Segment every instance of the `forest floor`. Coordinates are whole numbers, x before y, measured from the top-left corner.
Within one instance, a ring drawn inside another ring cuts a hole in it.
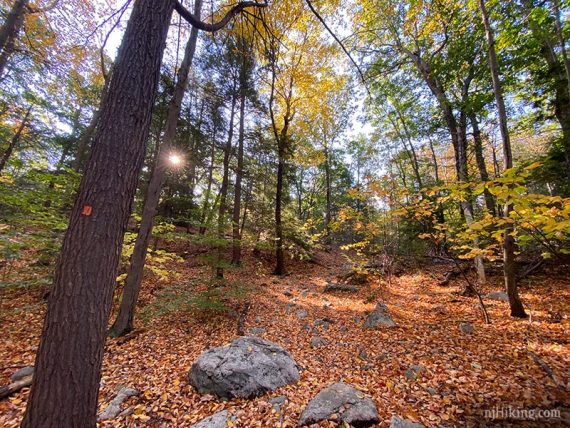
[[[570,277],[551,273],[534,276],[522,282],[521,297],[532,314],[531,320],[513,320],[508,315],[508,303],[486,299],[492,324],[485,324],[476,299],[459,296],[460,278],[444,288],[437,284],[450,266],[435,265],[409,270],[398,277],[374,279],[357,293],[323,293],[325,286],[343,272],[345,260],[339,252],[318,253],[317,262],[293,262],[288,266],[289,276],[271,277],[270,261],[248,255],[244,268],[227,271],[228,278],[255,287],[245,326],[266,329],[261,337],[275,342],[289,350],[301,369],[301,381],[256,399],[223,401],[210,396],[201,396],[188,385],[187,374],[192,362],[206,349],[227,343],[236,337],[236,317],[228,315],[212,317],[180,310],[155,310],[152,316],[144,316],[162,294],[175,289],[177,293],[192,292],[211,275],[210,269],[191,258],[171,266],[179,278],[168,282],[157,282],[148,274],[141,297],[142,316],[138,318],[138,332],[127,339],[109,339],[106,346],[100,402],[103,410],[122,385],[137,388],[141,394],[126,401],[123,406],[132,408],[133,414],[101,423],[100,427],[187,427],[221,409],[228,409],[237,416],[237,427],[295,427],[304,407],[322,388],[339,381],[350,383],[373,398],[380,414],[380,427],[387,427],[393,415],[420,422],[427,427],[486,426],[570,426],[570,319]],[[46,305],[42,298],[45,288],[21,289],[0,287],[0,385],[5,384],[18,365],[33,364]],[[561,417],[534,421],[485,418],[485,411],[516,409],[562,409]],[[29,390],[25,389],[0,402],[0,427],[18,427]],[[379,300],[388,306],[399,327],[364,331],[363,321]],[[281,413],[275,413],[268,399],[285,394],[287,401]],[[490,277],[484,292],[501,290],[501,276]],[[310,343],[315,334],[325,339],[326,346],[313,348]],[[474,328],[473,334],[465,334],[459,329],[460,322],[470,322]],[[330,319],[330,328],[315,326],[315,319]],[[408,369],[414,364],[424,367],[413,377]],[[338,426],[335,422],[323,422],[322,427]]]

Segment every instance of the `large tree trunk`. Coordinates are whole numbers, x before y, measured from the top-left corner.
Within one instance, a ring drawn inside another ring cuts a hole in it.
[[[512,154],[508,128],[506,111],[499,74],[498,62],[496,55],[494,37],[485,4],[485,0],[480,0],[480,7],[485,28],[488,45],[489,66],[492,78],[499,119],[500,129],[503,145],[504,166],[505,170],[509,169],[513,167]],[[527,317],[526,313],[518,294],[516,279],[515,252],[515,241],[512,235],[513,230],[511,222],[506,222],[503,247],[504,263],[504,276],[511,312],[511,316],[523,318]],[[504,216],[508,220],[512,206],[507,203],[504,210]]]
[[[21,138],[23,132],[28,123],[29,117],[33,108],[30,106],[26,112],[24,117],[21,122],[16,132],[10,141],[1,158],[0,159],[0,175],[3,170],[5,166],[12,154],[14,149],[18,144]]]
[[[178,71],[177,80],[173,96],[168,109],[165,132],[156,154],[153,169],[146,193],[142,211],[141,222],[130,263],[123,291],[119,312],[110,332],[112,336],[122,336],[133,330],[134,315],[143,277],[145,261],[154,223],[154,219],[159,204],[161,191],[165,181],[169,153],[176,137],[177,124],[181,109],[182,101],[188,85],[188,78],[196,48],[199,30],[193,26],[186,46],[183,60]],[[194,14],[199,19],[203,0],[195,0]]]
[[[95,427],[98,395],[105,338],[123,239],[130,213],[140,171],[143,164],[153,105],[160,72],[160,65],[175,1],[137,0],[134,5],[117,58],[114,72],[108,93],[102,104],[101,118],[94,140],[92,153],[78,192],[57,265],[41,339],[35,363],[33,382],[22,427],[27,428],[66,427]]]
[[[15,43],[17,39],[25,18],[26,10],[29,0],[16,0],[12,8],[7,16],[3,26],[0,29],[0,79],[4,74],[4,70],[9,59],[15,51]]]
[[[223,262],[225,234],[225,217],[227,209],[226,201],[229,184],[229,167],[234,129],[235,110],[237,101],[237,90],[235,83],[232,92],[232,98],[228,137],[224,150],[222,182],[220,190],[220,200],[218,212],[218,231],[217,229],[218,238],[217,265],[215,271],[216,278],[222,279],[224,275]]]
[[[241,202],[242,184],[244,169],[244,149],[245,125],[246,87],[247,83],[244,69],[242,71],[240,86],[240,118],[238,142],[237,160],[237,164],[234,195],[234,202],[232,220],[232,264],[238,266],[241,262],[241,241],[240,224]],[[245,68],[243,64],[241,68]]]
[[[485,182],[489,181],[489,175],[486,166],[483,150],[483,141],[476,116],[473,113],[470,117],[470,121],[472,126],[474,142],[474,148],[476,160],[481,180]],[[495,216],[496,214],[495,201],[493,196],[488,189],[485,189],[484,194],[485,202],[488,212]]]

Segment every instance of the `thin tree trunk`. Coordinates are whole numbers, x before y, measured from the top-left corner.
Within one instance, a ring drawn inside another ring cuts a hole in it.
[[[241,262],[241,242],[240,223],[241,203],[242,183],[244,168],[244,153],[245,123],[246,88],[247,83],[245,79],[245,70],[242,70],[242,76],[240,86],[240,119],[238,143],[236,179],[235,183],[233,212],[232,221],[232,264],[238,266]],[[245,68],[243,64],[241,68]]]
[[[68,427],[95,428],[97,420],[97,402],[106,332],[123,239],[130,214],[138,177],[145,157],[145,142],[148,136],[154,99],[160,73],[161,60],[175,1],[136,0],[118,54],[109,91],[102,105],[101,119],[94,140],[92,153],[78,192],[60,254],[36,359],[32,386],[25,415],[21,427],[25,428]]]
[[[326,143],[324,152],[325,156],[325,173],[326,195],[326,202],[325,225],[326,241],[330,244],[330,230],[332,203],[331,175],[330,160],[330,156],[329,149]]]
[[[173,96],[168,109],[165,132],[162,142],[158,144],[157,154],[154,162],[154,166],[144,200],[140,228],[137,236],[124,287],[118,315],[110,330],[110,335],[116,337],[124,335],[133,330],[134,316],[143,277],[145,261],[154,223],[154,219],[159,204],[161,191],[165,181],[168,161],[167,157],[175,140],[178,120],[181,109],[182,101],[188,85],[188,78],[196,48],[199,30],[193,26],[185,49],[185,53],[177,75],[177,80]],[[199,20],[203,0],[195,0],[194,13]]]
[[[204,235],[207,229],[206,223],[207,219],[209,206],[209,202],[213,181],[213,174],[215,159],[215,139],[216,133],[214,129],[211,149],[210,164],[208,176],[208,182],[204,197],[203,205],[201,213],[199,234]]]
[[[489,177],[483,152],[483,142],[481,134],[476,116],[473,113],[470,117],[470,121],[472,126],[473,132],[475,154],[476,160],[480,175],[481,180],[485,182],[489,181]],[[493,196],[488,189],[485,189],[484,196],[487,209],[494,217],[496,214],[495,201]]]
[[[512,154],[508,127],[506,110],[502,91],[502,87],[499,75],[499,69],[496,54],[494,37],[485,4],[485,0],[480,0],[480,7],[485,28],[488,45],[489,66],[492,78],[499,119],[500,129],[503,145],[504,166],[505,170],[509,169],[513,167]],[[511,222],[506,222],[503,247],[504,263],[504,277],[512,316],[526,319],[527,315],[518,294],[516,279],[515,252],[515,241],[513,235],[513,228]],[[504,209],[504,216],[508,220],[512,206],[507,203]]]
[[[22,133],[27,125],[28,124],[28,120],[32,110],[32,105],[27,110],[16,132],[12,138],[1,159],[0,160],[0,175],[3,170],[5,166],[12,154],[14,149],[20,141]]]
[[[283,275],[285,272],[284,262],[283,241],[282,210],[283,188],[285,165],[285,156],[282,143],[279,143],[278,152],[277,186],[276,187],[275,214],[276,245],[276,266],[274,272],[275,275]]]
[[[218,244],[217,242],[218,252],[217,265],[215,271],[216,278],[222,279],[224,275],[224,270],[222,264],[223,255],[225,246],[223,241],[225,241],[225,217],[227,209],[226,203],[229,184],[229,167],[233,138],[234,128],[235,110],[238,97],[235,82],[232,92],[232,100],[229,126],[228,137],[224,150],[223,169],[222,182],[220,192],[220,201],[218,213]]]
[[[15,51],[15,43],[17,39],[24,22],[27,6],[30,0],[16,0],[12,8],[8,14],[5,23],[0,29],[0,78],[4,75],[4,71],[9,59]]]
[[[561,20],[560,13],[559,0],[552,0],[554,16],[555,20],[556,33],[558,40],[565,70],[569,97],[570,95],[570,60],[567,53],[566,46],[566,42],[564,38]]]

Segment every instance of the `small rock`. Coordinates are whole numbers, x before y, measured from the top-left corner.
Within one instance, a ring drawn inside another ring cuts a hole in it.
[[[228,410],[224,410],[214,414],[211,416],[204,419],[196,424],[192,425],[191,428],[227,428],[229,422],[234,422],[236,417],[232,417]]]
[[[507,302],[509,301],[507,293],[500,291],[496,291],[498,292],[493,292],[486,295],[484,297],[488,299],[495,300],[503,301]]]
[[[103,412],[99,415],[98,420],[105,420],[112,419],[118,416],[121,412],[121,405],[127,398],[138,395],[140,393],[135,389],[126,387],[122,387],[119,391],[116,396],[109,404]]]
[[[359,352],[359,358],[365,361],[369,361],[369,357],[368,354],[365,349],[360,349]]]
[[[435,388],[431,387],[429,387],[428,386],[427,391],[430,395],[434,395],[438,394],[438,392]]]
[[[312,338],[310,344],[312,348],[316,348],[318,347],[325,346],[327,343],[325,339],[319,336],[316,336]]]
[[[424,371],[425,367],[421,365],[412,365],[406,370],[405,374],[406,378],[410,380],[414,380],[417,378],[418,374]]]
[[[314,321],[315,326],[321,326],[324,328],[322,329],[328,330],[330,327],[331,322],[327,319],[318,319]]]
[[[288,297],[292,297],[293,295],[292,291],[288,289],[289,290],[286,290],[283,294]]]
[[[324,308],[328,308],[332,307],[332,303],[329,301],[325,301],[322,306]]]
[[[342,333],[347,333],[348,331],[348,327],[344,325],[342,325],[339,330]]]
[[[447,312],[447,308],[445,306],[441,305],[436,305],[432,306],[432,311],[433,311],[439,314],[444,314]]]
[[[383,303],[379,302],[374,310],[368,316],[364,324],[364,328],[370,329],[374,329],[379,326],[388,327],[395,327],[396,324],[391,317],[388,310],[387,306]]]
[[[30,365],[22,368],[16,371],[10,378],[11,382],[16,382],[24,378],[33,374],[34,372],[34,366]]]
[[[278,396],[268,400],[268,401],[272,406],[275,411],[275,412],[280,413],[286,401],[287,397],[285,396]]]
[[[296,315],[298,319],[303,319],[307,317],[308,316],[308,312],[307,311],[303,309],[299,309],[298,311],[297,309]]]
[[[391,421],[390,428],[425,428],[423,425],[407,420],[401,418],[396,416],[393,416]]]
[[[379,355],[378,354],[377,360],[382,361],[386,360],[388,358],[388,354],[384,353],[383,353]]]
[[[249,329],[248,328],[248,333],[252,334],[253,335],[260,335],[266,333],[266,329],[261,327],[253,327]]]
[[[459,326],[461,331],[465,334],[472,334],[474,331],[473,325],[468,322],[461,322]]]
[[[379,418],[376,406],[372,399],[349,385],[341,382],[332,385],[320,391],[308,404],[301,414],[299,422],[300,427],[317,423],[326,420],[335,420],[340,419],[341,423],[359,427],[369,427],[379,422]]]
[[[262,324],[262,318],[259,316],[258,315],[255,319],[256,323],[260,324],[261,322]]]
[[[332,292],[340,291],[341,292],[354,293],[359,291],[358,287],[350,285],[344,284],[328,283],[325,288],[324,291],[325,293]]]

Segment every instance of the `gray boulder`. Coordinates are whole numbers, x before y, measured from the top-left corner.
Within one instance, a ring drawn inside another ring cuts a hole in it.
[[[377,328],[380,326],[385,327],[395,327],[396,323],[392,319],[387,307],[385,304],[379,302],[374,310],[368,316],[364,324],[364,328],[372,329]]]
[[[507,302],[509,301],[507,293],[500,291],[496,291],[498,292],[493,292],[486,295],[484,297],[488,299],[495,300],[503,301]]]
[[[191,426],[191,428],[227,428],[228,424],[226,423],[229,421],[233,422],[236,419],[229,412],[228,410],[224,410],[216,413]]]
[[[228,345],[207,350],[193,363],[189,373],[189,382],[199,393],[216,395],[222,398],[230,398],[234,397],[249,398],[261,395],[285,385],[297,382],[299,378],[299,372],[295,362],[287,351],[278,345],[266,340],[256,337],[241,337],[236,339]]]
[[[22,379],[31,375],[33,375],[34,371],[34,366],[30,365],[31,366],[26,366],[16,371],[10,378],[11,382],[16,382]]]
[[[336,383],[320,391],[315,398],[311,400],[300,416],[299,427],[310,425],[325,420],[330,419],[333,415],[337,415],[338,419],[342,422],[357,427],[369,427],[379,422],[379,417],[376,406],[372,399],[349,385],[341,382],[342,383]]]
[[[391,421],[390,428],[425,428],[423,425],[406,420],[396,416],[393,416]]]

